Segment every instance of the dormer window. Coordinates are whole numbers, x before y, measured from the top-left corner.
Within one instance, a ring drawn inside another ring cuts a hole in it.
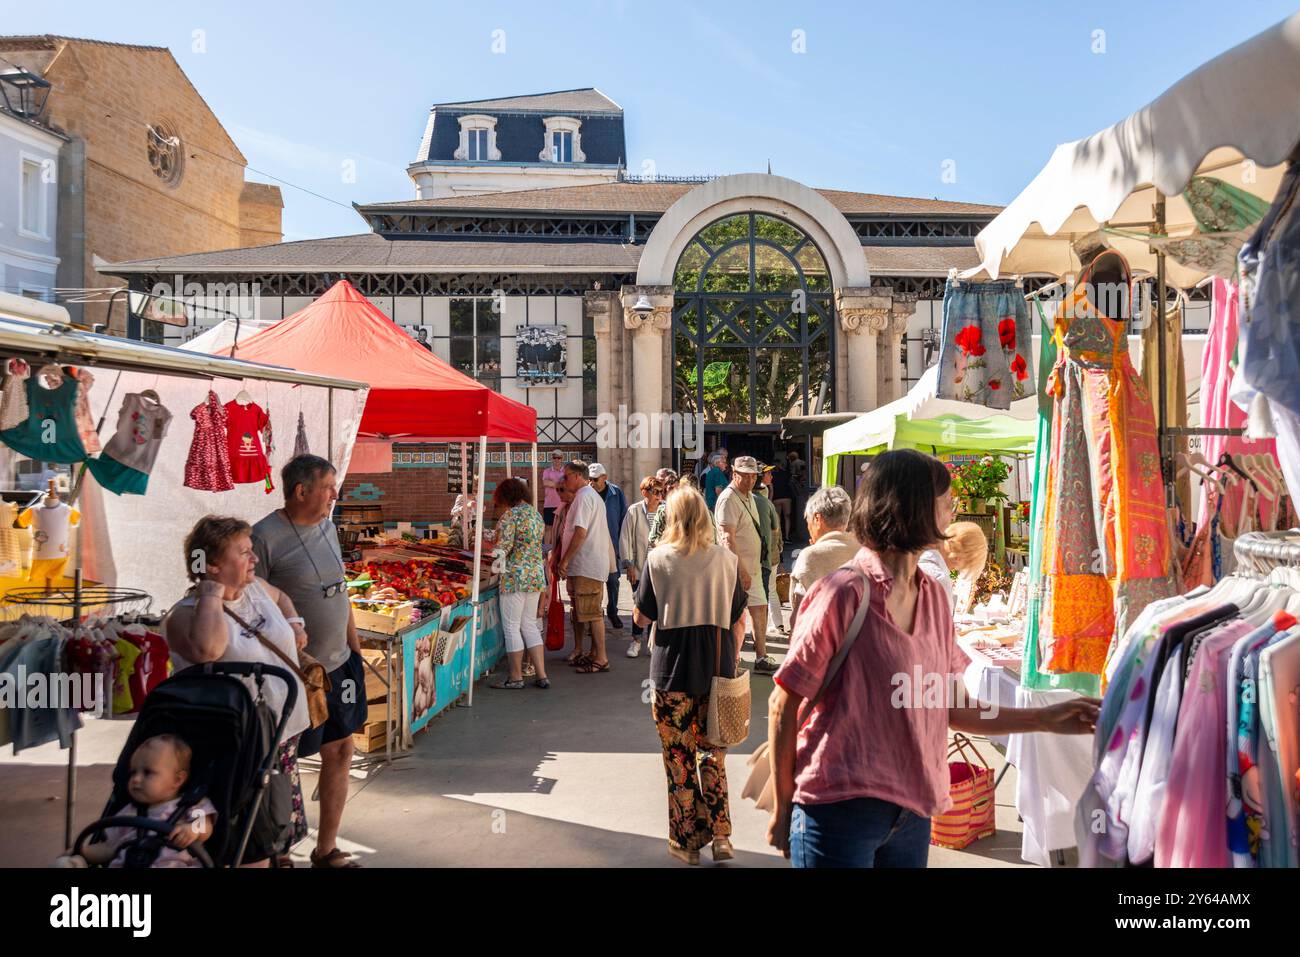
[[[538,158],[544,162],[565,163],[580,163],[585,161],[585,155],[581,152],[580,131],[581,121],[568,117],[549,117],[544,120],[545,130],[545,144]]]
[[[454,159],[475,162],[485,162],[501,160],[501,154],[496,145],[496,117],[483,115],[467,115],[459,118],[460,134],[459,145],[453,156]]]

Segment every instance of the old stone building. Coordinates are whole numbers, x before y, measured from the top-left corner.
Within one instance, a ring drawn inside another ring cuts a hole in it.
[[[280,320],[307,305],[344,277],[401,326],[453,366],[537,410],[542,457],[551,447],[600,459],[629,490],[661,464],[689,467],[701,444],[772,460],[790,449],[799,450],[816,475],[817,438],[782,438],[782,420],[789,416],[870,410],[903,394],[933,359],[947,271],[976,265],[973,237],[999,210],[978,204],[821,189],[769,174],[647,179],[626,174],[622,110],[597,90],[437,105],[410,173],[416,196],[357,206],[368,230],[354,235],[115,263],[109,270],[141,292],[179,282],[246,289],[259,319]],[[446,449],[398,442],[389,474],[349,474],[344,498],[384,503],[392,520],[446,518]],[[692,450],[673,436],[632,436],[633,414],[703,420]],[[217,320],[198,311],[191,330],[153,328],[149,333],[177,343]],[[504,452],[494,449],[490,475],[500,478]],[[511,463],[525,472],[527,451],[515,448]]]
[[[0,37],[0,69],[26,71],[51,83],[45,119],[70,138],[60,153],[58,176],[58,285],[74,322],[87,325],[103,323],[119,334],[127,331],[125,296],[111,294],[122,281],[97,271],[94,263],[279,242],[281,201],[278,187],[244,182],[246,159],[167,48],[42,35]],[[67,292],[93,289],[81,298]]]

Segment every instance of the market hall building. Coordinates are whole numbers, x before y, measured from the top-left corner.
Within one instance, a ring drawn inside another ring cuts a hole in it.
[[[769,460],[792,444],[781,440],[781,419],[791,415],[867,411],[904,394],[936,356],[945,276],[978,263],[972,240],[1000,207],[814,188],[776,175],[749,173],[711,178],[643,178],[628,175],[623,110],[597,89],[434,105],[410,173],[416,197],[356,206],[367,230],[353,235],[119,263],[104,268],[137,291],[216,289],[215,298],[188,297],[197,307],[237,288],[252,292],[258,319],[278,320],[308,305],[342,277],[350,281],[389,317],[451,365],[537,410],[541,457],[552,448],[599,458],[633,497],[640,478],[663,465],[685,462],[681,448],[626,448],[622,429],[603,429],[633,413],[703,417],[705,449],[721,446]],[[390,476],[349,475],[345,496],[375,499],[417,522],[446,517],[445,450],[398,443]],[[220,319],[219,312],[194,308],[187,329],[136,323],[136,334],[173,341],[192,337]],[[516,469],[526,463],[527,450],[513,451]]]

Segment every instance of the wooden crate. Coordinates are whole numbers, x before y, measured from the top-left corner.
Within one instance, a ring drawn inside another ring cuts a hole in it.
[[[389,692],[381,675],[385,675],[385,655],[382,650],[372,649],[363,649],[361,653],[364,659],[378,671],[378,675],[368,665],[365,669],[366,698],[368,702],[384,699]],[[395,683],[398,677],[394,674]]]
[[[395,634],[403,628],[410,624],[416,607],[413,602],[406,602],[398,606],[394,615],[385,615],[363,609],[354,605],[352,609],[357,628],[363,630],[389,635]]]
[[[376,722],[367,721],[362,730],[353,734],[354,747],[356,751],[363,753],[370,753],[384,749],[386,745],[386,735],[387,729],[381,714],[380,720]]]

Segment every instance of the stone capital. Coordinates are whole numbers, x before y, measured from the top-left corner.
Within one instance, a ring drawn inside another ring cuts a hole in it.
[[[640,333],[660,335],[671,328],[674,289],[670,286],[624,286],[620,291],[620,299],[623,309],[624,328]],[[638,311],[633,308],[640,300],[643,295],[650,304],[650,311]]]
[[[836,310],[839,315],[842,331],[852,336],[865,332],[879,334],[888,328],[892,302],[888,288],[882,291],[879,287],[864,288],[860,287],[838,288],[835,293]]]
[[[597,336],[608,336],[611,332],[612,294],[607,291],[590,291],[583,294],[583,306],[585,314],[591,317],[592,322],[593,334]]]
[[[909,321],[915,312],[918,298],[918,293],[895,293],[892,301],[889,320],[889,331],[891,336],[900,337],[905,334]]]

